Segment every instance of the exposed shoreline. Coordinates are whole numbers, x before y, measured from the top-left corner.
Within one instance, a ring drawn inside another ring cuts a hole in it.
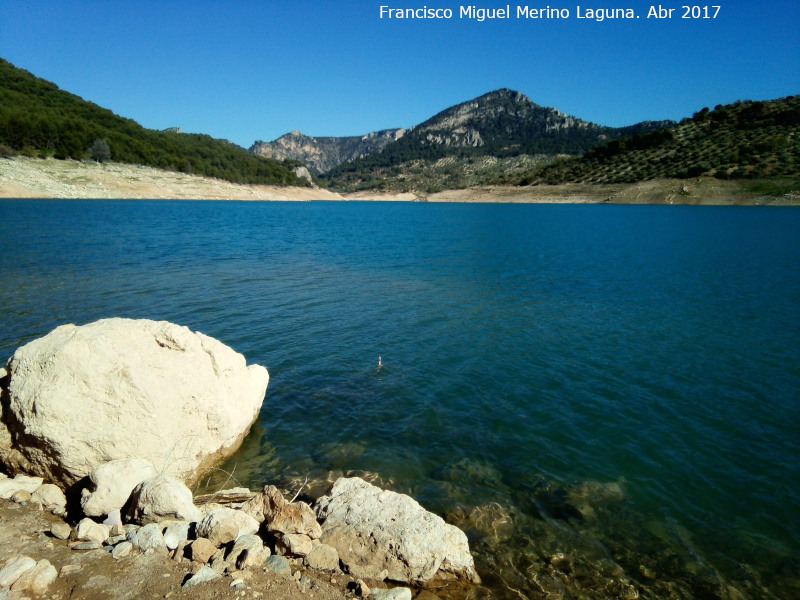
[[[800,188],[780,196],[765,195],[749,190],[746,182],[699,178],[688,180],[653,180],[630,184],[590,185],[576,184],[525,186],[485,186],[427,194],[386,192],[359,192],[341,195],[321,188],[237,184],[217,179],[161,170],[150,167],[117,163],[97,163],[16,157],[9,159],[0,159],[0,198],[87,199],[161,199],[271,201],[390,201],[413,202],[592,204],[723,205],[800,205]]]

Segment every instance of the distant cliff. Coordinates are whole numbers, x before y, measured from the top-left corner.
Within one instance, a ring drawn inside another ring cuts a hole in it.
[[[319,174],[326,172],[340,164],[380,151],[389,144],[403,137],[406,129],[388,129],[360,136],[340,137],[313,137],[307,136],[298,131],[291,132],[271,142],[256,141],[250,149],[252,153],[266,158],[299,160],[309,167],[312,172]]]

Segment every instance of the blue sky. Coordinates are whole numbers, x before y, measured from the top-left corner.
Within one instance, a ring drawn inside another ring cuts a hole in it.
[[[71,1],[5,0],[0,7],[0,57],[71,92],[153,129],[180,126],[184,131],[205,133],[249,147],[256,139],[268,141],[295,129],[314,136],[358,135],[380,129],[412,126],[448,107],[504,86],[522,92],[535,102],[599,124],[619,126],[650,119],[679,119],[704,107],[744,99],[770,99],[800,93],[800,2],[793,0],[764,1],[712,0],[722,6],[716,19],[681,19],[681,2],[659,4],[664,8],[675,8],[672,20],[645,19],[651,3],[634,0],[594,0],[588,3],[551,1],[549,7],[570,10],[570,19],[512,19],[476,21],[458,18],[460,2],[425,0],[419,2],[223,0],[190,2],[169,0]],[[453,19],[380,20],[379,6],[398,8],[451,8]],[[640,19],[601,21],[576,18],[578,4],[585,15],[588,8],[632,7]],[[480,8],[504,8],[507,3],[471,3]],[[513,17],[517,6],[549,6],[546,2],[510,4]]]

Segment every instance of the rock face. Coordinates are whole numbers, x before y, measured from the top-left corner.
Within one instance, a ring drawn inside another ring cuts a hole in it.
[[[274,159],[293,159],[301,161],[317,174],[323,173],[344,162],[378,152],[394,141],[403,137],[406,129],[390,129],[370,133],[362,136],[338,137],[313,137],[307,136],[298,131],[293,131],[271,142],[256,141],[250,149],[251,153]]]
[[[469,549],[467,537],[462,531],[422,508],[415,500],[407,496],[378,488],[358,478],[340,478],[334,484],[329,494],[317,501],[317,513],[322,523],[322,542],[335,548],[342,562],[354,577],[420,583],[436,579],[464,579],[477,583],[479,581]]]
[[[160,472],[188,482],[196,480],[202,470],[213,466],[236,450],[260,411],[269,379],[266,369],[257,365],[247,366],[244,357],[213,338],[170,323],[112,318],[82,326],[64,325],[18,349],[8,363],[7,389],[2,394],[2,418],[12,437],[12,452],[24,457],[26,469],[67,487],[89,474],[94,467],[118,458],[144,458]]]

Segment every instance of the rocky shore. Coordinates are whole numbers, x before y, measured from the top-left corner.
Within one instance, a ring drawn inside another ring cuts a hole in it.
[[[268,484],[258,493],[238,487],[195,498],[188,485],[235,450],[259,413],[269,379],[265,368],[246,364],[243,357],[214,339],[170,323],[144,320],[107,319],[80,327],[66,325],[19,348],[0,372],[0,460],[5,471],[0,479],[0,599],[47,598],[193,598],[248,597],[336,599],[355,596],[397,600],[431,596],[425,585],[469,586],[480,582],[465,533],[429,512],[408,496],[379,488],[357,477],[339,477],[325,495],[310,504],[300,498],[303,489],[282,491]]]

